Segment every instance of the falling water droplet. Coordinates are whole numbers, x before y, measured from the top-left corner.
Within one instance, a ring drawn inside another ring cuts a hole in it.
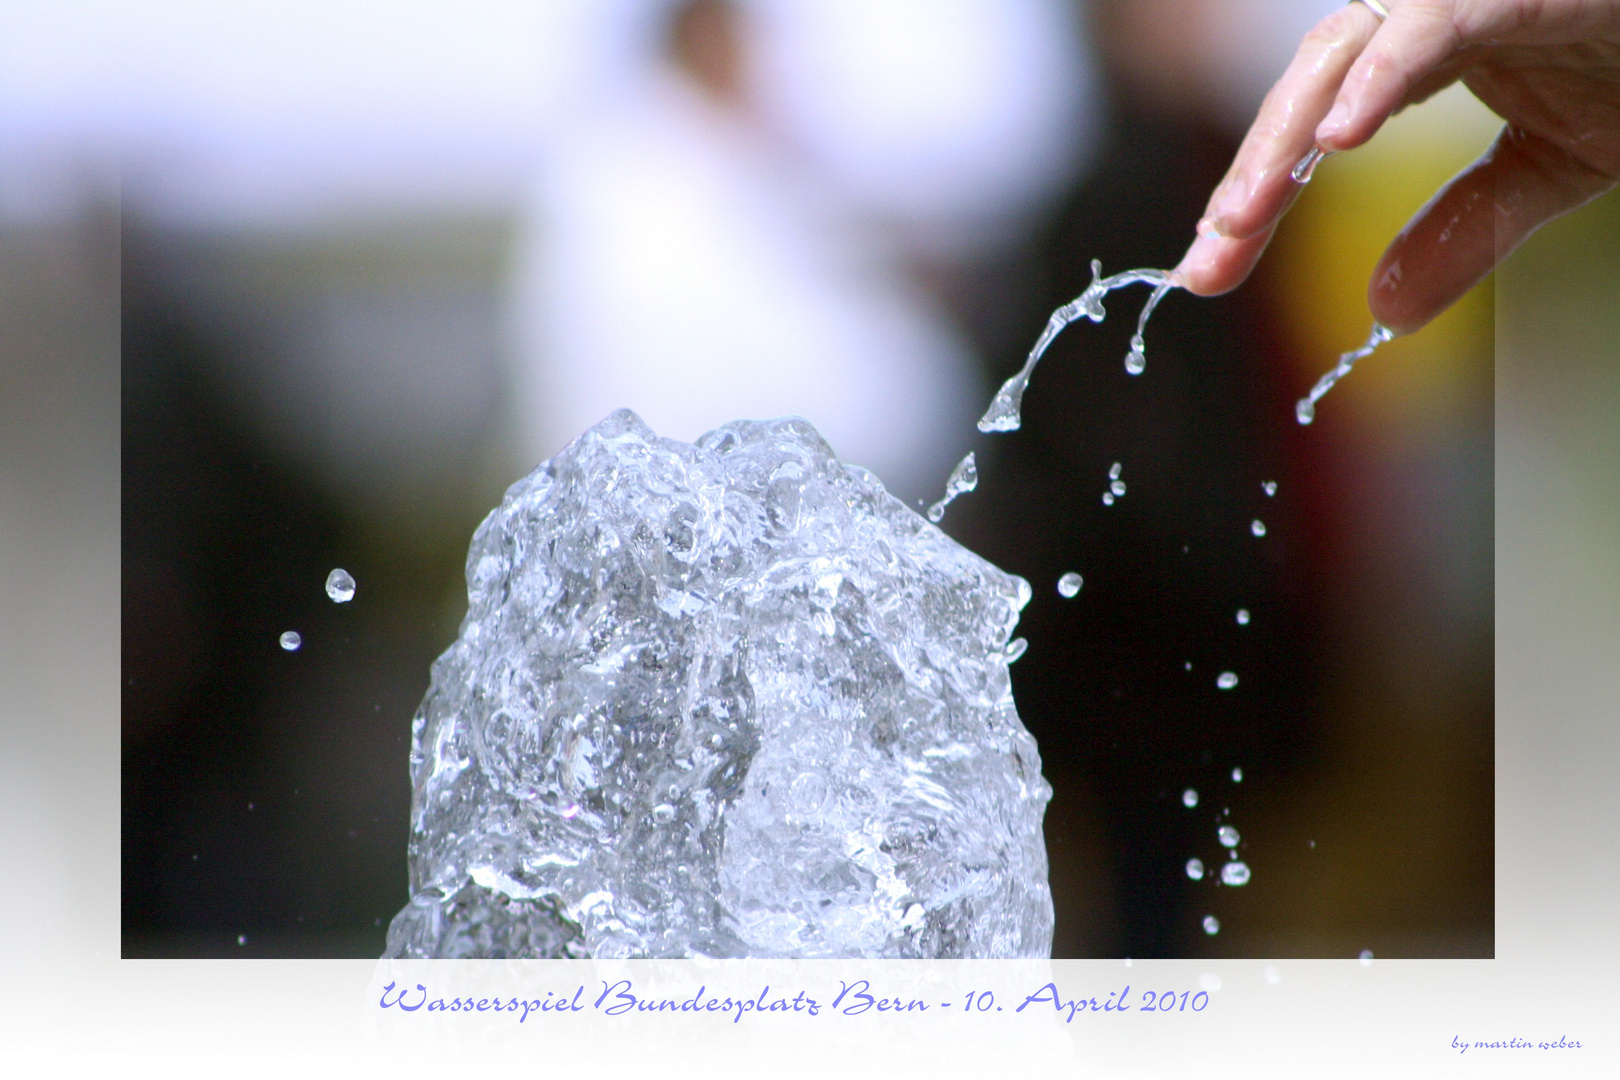
[[[1026,651],[1028,644],[1026,638],[1020,637],[1010,642],[1006,647],[1004,653],[1007,663],[1011,664],[1020,658]]]
[[[1216,684],[1219,689],[1226,690],[1234,688],[1239,682],[1238,676],[1232,672],[1228,671],[1220,673],[1216,680]]]
[[[1233,782],[1237,783],[1243,781],[1243,771],[1241,767],[1234,767],[1231,776]]]
[[[1362,966],[1371,966],[1374,958],[1374,953],[1369,949],[1364,949],[1360,951],[1358,958]]]
[[[1315,413],[1315,403],[1308,398],[1302,398],[1296,404],[1296,417],[1299,425],[1309,425],[1314,421]]]
[[[1292,179],[1297,183],[1304,184],[1310,181],[1317,167],[1331,152],[1315,146],[1294,166],[1291,172]]]
[[[1184,662],[1184,670],[1191,671],[1193,666],[1190,660],[1189,661]]]
[[[1236,622],[1240,625],[1248,625],[1250,622],[1250,614],[1247,609],[1239,608],[1236,613]]]
[[[1110,491],[1117,497],[1122,497],[1126,494],[1127,486],[1125,482],[1121,480],[1113,480],[1110,485]]]
[[[954,468],[947,480],[944,497],[928,509],[927,516],[930,521],[937,523],[942,519],[946,506],[958,496],[975,490],[978,480],[975,453],[970,451]]]
[[[1217,834],[1219,842],[1225,847],[1232,848],[1236,846],[1240,841],[1240,835],[1236,829],[1229,825],[1222,825],[1218,830]]]
[[[301,635],[295,631],[288,631],[281,634],[279,640],[280,646],[285,650],[290,651],[294,651],[300,648],[302,641]]]
[[[1263,537],[1267,534],[1267,529],[1264,523],[1259,519],[1255,519],[1251,524],[1251,531],[1254,536],[1259,537]]]
[[[1322,397],[1342,378],[1349,372],[1357,361],[1371,354],[1382,344],[1391,340],[1394,335],[1390,329],[1375,321],[1366,343],[1358,349],[1342,354],[1336,366],[1321,377],[1308,394],[1296,404],[1296,417],[1301,425],[1308,425],[1313,421],[1315,414],[1315,404]]]
[[[1214,935],[1218,933],[1220,929],[1220,922],[1214,915],[1208,915],[1203,919],[1202,926],[1207,935]]]
[[[1116,461],[1110,466],[1109,475],[1110,480],[1118,480],[1122,474],[1122,463]]]
[[[1063,598],[1073,598],[1078,594],[1083,585],[1083,579],[1081,575],[1075,572],[1067,572],[1061,576],[1057,584],[1057,590]]]
[[[1200,880],[1204,877],[1205,869],[1203,862],[1199,859],[1195,857],[1188,860],[1185,868],[1187,876],[1193,880]]]
[[[325,583],[325,591],[331,600],[337,603],[344,603],[350,601],[356,593],[356,583],[352,576],[346,571],[340,568],[335,568],[329,574]]]
[[[1125,359],[1125,370],[1132,375],[1140,375],[1145,371],[1146,361],[1143,338],[1140,334],[1133,336],[1131,343],[1131,350]]]
[[[1112,506],[1115,502],[1115,496],[1110,492],[1105,491],[1102,495],[1101,498],[1102,503],[1106,506]]]
[[[1183,792],[1182,799],[1183,805],[1189,808],[1196,807],[1199,801],[1199,797],[1198,792],[1194,789],[1189,787]]]
[[[236,940],[239,946],[244,946],[247,942],[247,936],[244,934],[239,934]]]
[[[1240,861],[1233,861],[1222,866],[1221,877],[1223,884],[1230,886],[1243,886],[1250,880],[1251,873],[1246,864]]]
[[[1267,496],[1271,497],[1275,495],[1277,488],[1277,483],[1274,481],[1268,481],[1261,484],[1262,489]]]

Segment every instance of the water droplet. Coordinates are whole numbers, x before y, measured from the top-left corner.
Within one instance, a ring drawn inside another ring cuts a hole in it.
[[[1143,339],[1139,334],[1132,338],[1132,347],[1124,362],[1127,373],[1133,375],[1140,375],[1145,371],[1146,361]]]
[[[1020,637],[1010,642],[1005,649],[1004,654],[1008,665],[1019,659],[1026,651],[1028,644],[1026,638]]]
[[[1199,859],[1195,857],[1187,861],[1185,870],[1188,877],[1193,880],[1201,880],[1205,873],[1205,868],[1203,862]]]
[[[1109,472],[1109,476],[1110,480],[1114,480],[1119,479],[1122,474],[1122,463],[1118,462],[1114,462],[1111,466]]]
[[[1296,417],[1299,425],[1309,425],[1314,421],[1315,413],[1315,404],[1308,398],[1302,398],[1296,404]]]
[[[1126,494],[1127,486],[1123,480],[1113,480],[1110,485],[1110,491],[1117,497],[1122,497]]]
[[[1250,870],[1245,863],[1238,861],[1226,863],[1222,868],[1221,877],[1224,884],[1230,886],[1243,886],[1250,880]]]
[[[1228,671],[1220,673],[1216,680],[1216,684],[1219,689],[1226,690],[1234,688],[1239,682],[1238,676],[1232,672]]]
[[[1264,968],[1263,975],[1267,983],[1271,985],[1278,985],[1282,980],[1281,973],[1274,966],[1268,966]]]
[[[1359,954],[1359,960],[1362,966],[1371,966],[1374,958],[1374,953],[1369,949],[1362,949]]]
[[[1255,519],[1251,524],[1251,531],[1255,537],[1262,537],[1266,535],[1267,529],[1263,522],[1259,519]]]
[[[1184,670],[1191,671],[1193,666],[1190,660],[1189,661],[1184,662]]]
[[[1375,321],[1366,343],[1358,349],[1342,354],[1335,367],[1323,375],[1312,388],[1307,397],[1300,400],[1296,405],[1296,416],[1300,424],[1307,425],[1313,421],[1315,414],[1315,404],[1322,397],[1342,378],[1347,375],[1357,361],[1373,353],[1380,345],[1393,339],[1393,331]]]
[[[1240,625],[1248,625],[1250,622],[1250,614],[1248,610],[1239,608],[1236,613],[1236,622]]]
[[[1227,825],[1223,825],[1218,830],[1217,836],[1220,843],[1225,847],[1232,848],[1236,846],[1240,841],[1240,834],[1234,827]]]
[[[929,508],[927,516],[930,521],[936,523],[942,519],[946,506],[958,496],[975,490],[978,480],[975,453],[970,451],[954,468],[947,480],[944,498]]]
[[[1218,933],[1220,929],[1220,922],[1214,915],[1209,915],[1204,918],[1202,923],[1204,931],[1209,935],[1214,935]]]
[[[1234,767],[1231,776],[1233,782],[1237,783],[1242,782],[1243,776],[1243,771],[1241,767]]]
[[[290,651],[294,651],[300,648],[302,641],[301,635],[295,631],[288,631],[281,634],[279,640],[280,646],[285,650]]]
[[[672,821],[676,815],[675,808],[669,804],[665,803],[661,803],[653,808],[652,812],[652,816],[655,821],[661,824],[666,824]]]
[[[1114,495],[1110,492],[1105,491],[1102,495],[1101,500],[1105,506],[1112,506],[1115,501]]]
[[[1319,147],[1313,146],[1309,152],[1297,163],[1291,171],[1291,177],[1297,183],[1304,184],[1310,181],[1317,166],[1332,152],[1326,151]]]
[[[1262,489],[1267,496],[1271,497],[1275,495],[1277,488],[1277,483],[1274,481],[1266,481],[1261,484]]]
[[[344,569],[336,568],[329,573],[325,583],[325,591],[331,600],[337,603],[344,603],[350,601],[356,593],[356,583],[352,576]]]
[[[1078,594],[1083,585],[1083,579],[1081,575],[1075,572],[1069,572],[1062,575],[1057,584],[1057,590],[1063,598],[1073,598]]]
[[[239,946],[244,946],[247,942],[247,936],[244,934],[239,934],[236,939]]]
[[[1198,792],[1194,789],[1189,787],[1183,792],[1182,799],[1184,806],[1191,808],[1196,807],[1199,801],[1199,797]]]

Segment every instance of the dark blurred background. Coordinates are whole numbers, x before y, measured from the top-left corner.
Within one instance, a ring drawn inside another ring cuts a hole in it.
[[[687,438],[735,416],[804,412],[847,459],[870,465],[908,501],[935,498],[952,461],[975,449],[982,486],[950,507],[946,531],[1034,585],[1014,689],[1056,792],[1046,819],[1060,956],[1492,956],[1493,948],[1492,288],[1483,286],[1439,322],[1361,365],[1301,429],[1291,402],[1366,332],[1365,279],[1383,244],[1437,184],[1486,146],[1496,123],[1460,90],[1402,117],[1367,148],[1323,166],[1252,282],[1220,301],[1171,294],[1147,330],[1147,373],[1127,377],[1122,362],[1145,289],[1113,294],[1107,323],[1067,330],[1036,373],[1020,433],[981,437],[971,421],[1097,257],[1106,271],[1176,263],[1262,92],[1326,5],[1169,0],[1108,3],[795,4],[698,1],[393,9],[390,5],[244,6],[210,20],[168,12],[116,46],[103,91],[0,131],[17,150],[4,187],[12,233],[116,248],[122,267],[122,945],[124,956],[373,956],[405,895],[408,720],[465,608],[461,564],[472,529],[511,482],[614,406],[631,404],[662,433]],[[1219,867],[1219,824],[1235,826],[1254,880],[1239,889],[1187,877],[1188,857]],[[15,309],[38,312],[49,275],[17,272]],[[321,583],[339,565],[360,583],[353,603],[332,605]],[[62,179],[99,173],[110,145],[124,167],[112,189]],[[1116,460],[1129,492],[1110,507],[1100,500]],[[1086,579],[1072,601],[1054,591],[1070,569]],[[1613,198],[1584,213],[1613,232]]]

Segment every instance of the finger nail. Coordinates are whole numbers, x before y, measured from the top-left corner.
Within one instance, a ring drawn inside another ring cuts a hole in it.
[[[1173,279],[1183,288],[1194,288],[1198,280],[1207,276],[1213,268],[1214,259],[1222,241],[1218,234],[1204,232],[1201,228],[1199,237],[1190,246],[1180,262],[1172,272]]]
[[[1210,213],[1204,218],[1218,235],[1228,235],[1230,221],[1242,212],[1249,200],[1250,186],[1246,177],[1234,175],[1223,187],[1213,202]]]
[[[1341,100],[1335,104],[1317,130],[1317,140],[1319,144],[1328,139],[1338,136],[1348,124],[1350,112],[1349,103]]]

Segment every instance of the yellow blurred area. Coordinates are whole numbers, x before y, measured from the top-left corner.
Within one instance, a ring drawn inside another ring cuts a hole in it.
[[[1333,365],[1338,355],[1365,342],[1372,322],[1366,299],[1369,276],[1389,242],[1436,191],[1489,147],[1502,122],[1459,83],[1428,102],[1392,118],[1366,147],[1325,160],[1280,228],[1268,255],[1287,335],[1307,369],[1298,374],[1302,390]],[[1421,424],[1454,409],[1466,386],[1489,368],[1493,336],[1493,287],[1489,277],[1451,309],[1416,334],[1386,344],[1331,393],[1322,408],[1349,414],[1355,421],[1397,426]]]

